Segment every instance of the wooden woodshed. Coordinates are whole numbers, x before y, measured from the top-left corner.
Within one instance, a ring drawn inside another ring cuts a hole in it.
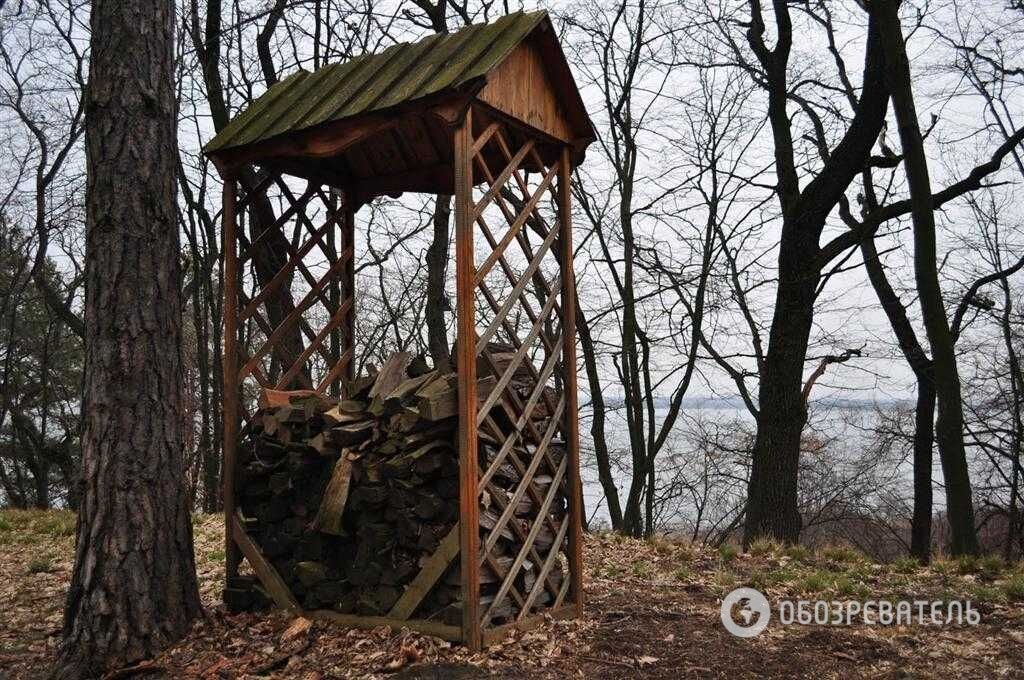
[[[582,611],[581,514],[570,177],[595,134],[549,17],[544,11],[515,14],[309,71],[300,70],[278,82],[225,126],[204,149],[223,177],[224,335],[224,496],[228,579],[235,578],[244,557],[271,594],[279,582],[236,508],[234,475],[239,432],[256,409],[254,396],[260,388],[343,392],[355,366],[356,293],[354,243],[359,209],[378,197],[417,192],[454,196],[455,344],[458,390],[458,551],[438,558],[416,578],[416,588],[427,591],[449,560],[461,560],[462,624],[455,626],[415,617],[408,606],[396,616],[362,617],[329,611],[304,612],[352,625],[409,627],[480,648],[515,628],[537,624],[543,614],[574,617]],[[512,619],[497,625],[479,605],[482,568],[497,572],[498,596],[512,603]],[[489,490],[496,469],[512,464],[520,480],[510,501],[492,508],[498,521],[481,525],[481,507],[496,502]],[[510,350],[486,397],[477,394],[479,369],[498,365],[488,353],[498,339]],[[522,548],[499,566],[489,553],[499,532],[517,531]],[[499,433],[506,444],[486,453],[479,444],[481,436],[498,436],[492,428],[496,409],[514,428]],[[515,520],[513,507],[527,497],[544,510],[531,525]],[[516,576],[527,562],[539,572],[535,584],[521,593]],[[527,395],[511,388],[515,373],[530,374],[537,388]],[[548,431],[538,430],[530,413],[541,407],[551,416]],[[557,539],[540,551],[535,541],[542,524]],[[558,583],[546,576],[562,561],[569,576]],[[542,471],[550,483],[542,493],[534,482]],[[560,516],[546,511],[561,503],[567,510]],[[284,593],[277,604],[298,608]]]

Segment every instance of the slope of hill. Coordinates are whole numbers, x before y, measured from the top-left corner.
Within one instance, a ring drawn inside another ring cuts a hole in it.
[[[275,677],[308,680],[339,677],[446,678],[504,677],[513,678],[761,678],[876,678],[1021,677],[1024,672],[1024,569],[995,559],[939,561],[926,569],[906,560],[886,565],[873,564],[849,549],[835,548],[816,553],[761,543],[745,554],[728,547],[716,551],[663,540],[643,542],[606,534],[586,538],[586,616],[582,621],[554,621],[475,655],[434,638],[403,632],[350,630],[278,614],[227,616],[216,601],[223,562],[220,517],[202,516],[195,519],[196,552],[206,616],[183,641],[157,659],[115,675],[187,678]],[[73,557],[74,516],[67,512],[0,511],[0,592],[5,608],[0,624],[0,677],[31,678],[44,676],[59,635],[63,599]],[[725,594],[742,585],[758,588],[774,603],[789,598],[863,603],[868,600],[968,601],[980,615],[979,625],[781,625],[776,615],[761,635],[746,640],[727,633],[720,620],[720,605]]]

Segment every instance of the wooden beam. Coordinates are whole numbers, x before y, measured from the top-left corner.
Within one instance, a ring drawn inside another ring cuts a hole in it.
[[[341,229],[342,251],[348,255],[349,259],[341,274],[341,295],[343,300],[350,301],[343,326],[342,345],[343,353],[349,357],[345,372],[346,382],[351,383],[355,376],[355,324],[356,320],[355,253],[355,215],[357,211],[357,204],[351,191],[343,191],[341,195],[341,208],[343,212],[341,223]]]
[[[548,617],[558,620],[576,617],[576,611],[574,606],[565,606],[551,609],[539,614],[533,615],[514,622],[491,628],[484,633],[482,642],[484,646],[490,646],[501,641],[510,633],[516,630],[521,631],[528,631],[539,627],[545,623]]]
[[[389,617],[365,616],[344,614],[331,610],[313,610],[305,612],[306,617],[329,621],[344,626],[362,629],[371,629],[383,626],[396,630],[407,629],[454,642],[461,642],[463,633],[459,627],[428,620],[401,620]]]
[[[444,573],[452,561],[459,553],[460,528],[457,522],[438,546],[436,550],[423,565],[420,571],[404,592],[388,614],[390,618],[402,620],[408,619]]]
[[[576,343],[576,290],[574,272],[571,209],[571,175],[572,161],[570,149],[566,146],[562,153],[559,172],[559,207],[560,255],[562,290],[562,326],[564,383],[567,405],[565,412],[566,426],[563,432],[567,447],[569,483],[569,514],[570,528],[568,557],[573,601],[578,616],[582,616],[583,599],[582,540],[582,492],[579,463],[579,434],[577,390]]]
[[[338,218],[339,213],[338,208],[339,200],[338,191],[331,186],[326,197],[321,196],[322,200],[326,198],[325,203],[332,222],[337,228],[332,227],[326,236],[327,246],[331,255],[331,261],[340,256],[339,235],[342,220]],[[331,329],[328,341],[328,353],[330,357],[328,365],[332,367],[340,361],[341,353],[341,334],[340,325],[347,317],[347,309],[345,318],[339,319],[337,324]],[[328,292],[329,302],[336,311],[341,305],[341,286],[339,277],[334,277],[330,282]],[[328,387],[328,394],[336,398],[340,398],[340,380],[333,380]]]
[[[246,532],[240,515],[236,514],[231,517],[230,526],[234,540],[249,563],[259,580],[275,603],[281,608],[300,615],[302,610],[284,581],[273,566],[266,559]]]
[[[477,428],[476,363],[475,292],[475,255],[473,245],[474,228],[472,190],[472,111],[467,111],[461,125],[454,132],[454,172],[456,229],[457,359],[459,398],[459,419],[458,440],[460,463],[460,534],[461,570],[463,612],[462,635],[469,649],[478,650],[482,644],[479,611],[479,564],[475,557],[479,551],[479,530]]]
[[[276,138],[238,147],[229,148],[214,154],[218,167],[228,169],[269,159],[310,158],[321,158],[334,156],[343,152],[348,148],[374,135],[397,125],[401,118],[397,116],[375,115],[353,120],[340,121],[308,130],[295,132]]]
[[[350,190],[360,203],[366,203],[378,196],[398,194],[406,192],[435,193],[452,193],[453,189],[452,179],[453,169],[451,164],[443,163],[424,167],[420,167],[393,174],[378,176],[355,182],[350,185]]]
[[[222,499],[226,522],[225,531],[225,567],[226,585],[238,574],[240,555],[231,535],[231,525],[235,510],[234,484],[238,430],[239,388],[237,377],[238,272],[237,263],[237,179],[225,178],[222,197],[222,251],[224,259],[223,350],[223,401],[222,410],[223,452]]]

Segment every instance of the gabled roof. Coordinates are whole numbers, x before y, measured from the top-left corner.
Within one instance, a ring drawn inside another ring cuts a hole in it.
[[[576,125],[581,140],[593,139],[593,129],[545,11],[527,13],[519,12],[502,17],[492,23],[470,25],[454,33],[429,36],[417,42],[397,44],[377,54],[365,54],[342,63],[325,66],[314,72],[301,70],[278,82],[229,123],[204,149],[207,154],[260,142],[329,123],[377,112],[446,93],[474,92],[485,81],[487,74],[501,64],[519,44],[536,31],[547,32],[557,49],[557,58],[545,66],[554,71],[564,103]]]

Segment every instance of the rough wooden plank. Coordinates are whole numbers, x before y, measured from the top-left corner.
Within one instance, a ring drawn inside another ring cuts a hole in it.
[[[277,605],[282,608],[298,614],[303,611],[283,580],[274,568],[263,556],[259,549],[244,530],[242,520],[237,514],[232,517],[231,526],[232,536],[242,553],[248,561],[267,592]]]
[[[409,618],[423,599],[440,578],[451,562],[459,553],[459,526],[457,522],[441,542],[435,552],[423,565],[420,572],[407,588],[401,597],[388,614],[390,618],[404,620]]]
[[[237,576],[240,559],[238,547],[232,539],[230,525],[235,512],[235,475],[239,414],[237,371],[238,357],[237,351],[238,325],[238,261],[237,257],[236,218],[237,180],[228,177],[224,182],[223,197],[222,251],[224,255],[224,335],[223,339],[224,355],[222,360],[223,370],[223,477],[222,495],[226,520],[225,535],[226,580]]]
[[[338,536],[343,533],[342,522],[345,505],[347,501],[350,485],[352,469],[352,463],[345,451],[335,463],[331,478],[324,492],[314,524],[320,532]]]
[[[580,475],[579,425],[578,420],[576,356],[576,293],[573,257],[571,213],[571,153],[567,147],[563,150],[559,173],[559,205],[560,257],[562,288],[562,297],[563,381],[567,401],[565,413],[566,426],[563,432],[567,446],[569,485],[569,514],[570,528],[569,565],[573,601],[578,615],[582,616],[583,598],[582,527],[582,485]]]
[[[485,631],[482,637],[483,646],[490,646],[501,641],[509,634],[514,631],[527,631],[532,630],[544,624],[550,618],[558,620],[572,618],[577,614],[574,606],[570,605],[558,608],[554,608],[543,613],[530,616],[514,622],[492,628]]]
[[[476,413],[477,404],[476,357],[476,335],[474,301],[475,255],[473,244],[472,160],[470,154],[472,143],[472,112],[471,108],[455,134],[455,175],[457,330],[457,355],[459,398],[459,424],[458,441],[460,461],[459,477],[460,495],[460,550],[462,555],[475,556],[479,552],[478,503],[478,465]],[[461,559],[463,611],[463,636],[468,648],[475,650],[481,647],[481,633],[479,610],[480,585],[479,580],[479,562],[475,559]]]
[[[421,620],[400,620],[389,617],[363,616],[344,614],[330,610],[314,610],[304,613],[307,617],[330,621],[345,626],[363,629],[370,629],[384,626],[397,630],[406,629],[422,633],[450,641],[457,642],[462,641],[462,632],[458,626],[453,626],[433,621]]]
[[[313,390],[284,390],[267,388],[263,388],[258,398],[258,408],[265,409],[289,406],[292,399],[299,399],[318,396],[317,392]]]

